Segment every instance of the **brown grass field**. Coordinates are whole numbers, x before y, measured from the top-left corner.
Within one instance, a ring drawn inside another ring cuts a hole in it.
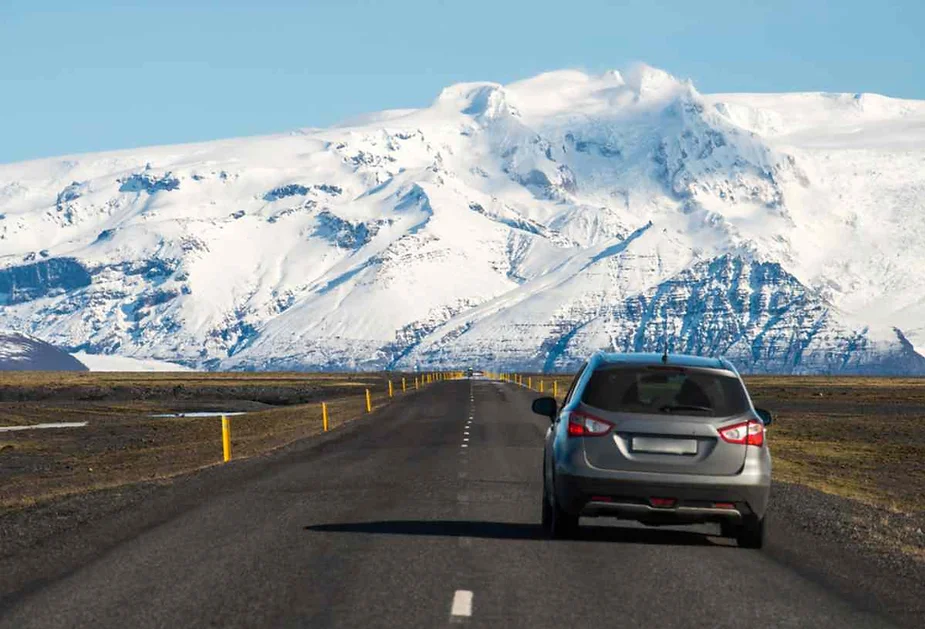
[[[87,428],[0,432],[0,510],[18,508],[64,495],[140,481],[166,478],[221,462],[220,422],[218,418],[151,418],[153,414],[198,411],[244,411],[248,414],[232,418],[233,454],[236,459],[270,450],[321,431],[321,401],[328,403],[332,428],[365,413],[365,388],[372,390],[374,407],[388,402],[387,381],[390,377],[400,397],[402,374],[200,373],[5,373],[0,376],[0,426],[59,421],[88,421]],[[752,376],[745,379],[756,406],[772,410],[776,421],[768,431],[776,479],[804,484],[831,493],[906,513],[925,511],[925,379]],[[531,374],[533,388],[551,392],[553,377]],[[557,376],[560,400],[569,386],[571,376]],[[413,376],[406,375],[409,390],[413,390]]]
[[[28,506],[57,497],[141,481],[166,478],[222,462],[221,418],[150,417],[157,414],[203,411],[247,412],[231,418],[233,458],[250,457],[322,431],[321,401],[328,403],[330,429],[365,413],[365,389],[370,389],[374,408],[388,402],[388,377],[383,374],[209,373],[6,373],[0,375],[0,427],[51,422],[89,422],[86,428],[0,432],[0,510]],[[396,396],[401,395],[401,374],[391,374]],[[408,388],[414,391],[414,375],[406,375]]]

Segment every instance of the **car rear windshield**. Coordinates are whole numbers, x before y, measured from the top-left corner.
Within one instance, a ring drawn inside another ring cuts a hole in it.
[[[732,375],[720,375],[716,371],[655,366],[635,366],[631,367],[613,367],[598,369],[592,375],[582,395],[582,402],[601,410],[634,413],[659,414],[689,414],[719,417],[741,414],[750,408],[746,393],[738,378]]]

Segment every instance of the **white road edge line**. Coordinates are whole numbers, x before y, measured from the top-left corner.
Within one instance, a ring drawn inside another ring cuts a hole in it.
[[[462,617],[471,617],[472,611],[473,592],[465,590],[455,590],[451,608],[451,616]]]

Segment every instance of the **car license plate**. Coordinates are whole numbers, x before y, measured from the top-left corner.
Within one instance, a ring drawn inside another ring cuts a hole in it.
[[[666,438],[644,437],[634,437],[632,440],[632,450],[636,452],[643,452],[665,454],[669,454],[688,455],[697,453],[697,441],[694,439],[680,439]]]

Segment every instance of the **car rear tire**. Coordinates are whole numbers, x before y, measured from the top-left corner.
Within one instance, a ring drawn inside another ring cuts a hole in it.
[[[544,483],[544,488],[542,500],[542,508],[541,525],[543,530],[546,534],[551,536],[552,528],[552,507],[551,507]]]
[[[761,549],[765,541],[765,533],[766,527],[765,522],[765,518],[749,518],[739,528],[736,538],[739,547],[753,549]]]
[[[576,536],[579,526],[579,516],[570,514],[560,508],[555,498],[554,492],[550,493],[544,486],[542,522],[543,522],[543,528],[552,539],[568,539]]]

